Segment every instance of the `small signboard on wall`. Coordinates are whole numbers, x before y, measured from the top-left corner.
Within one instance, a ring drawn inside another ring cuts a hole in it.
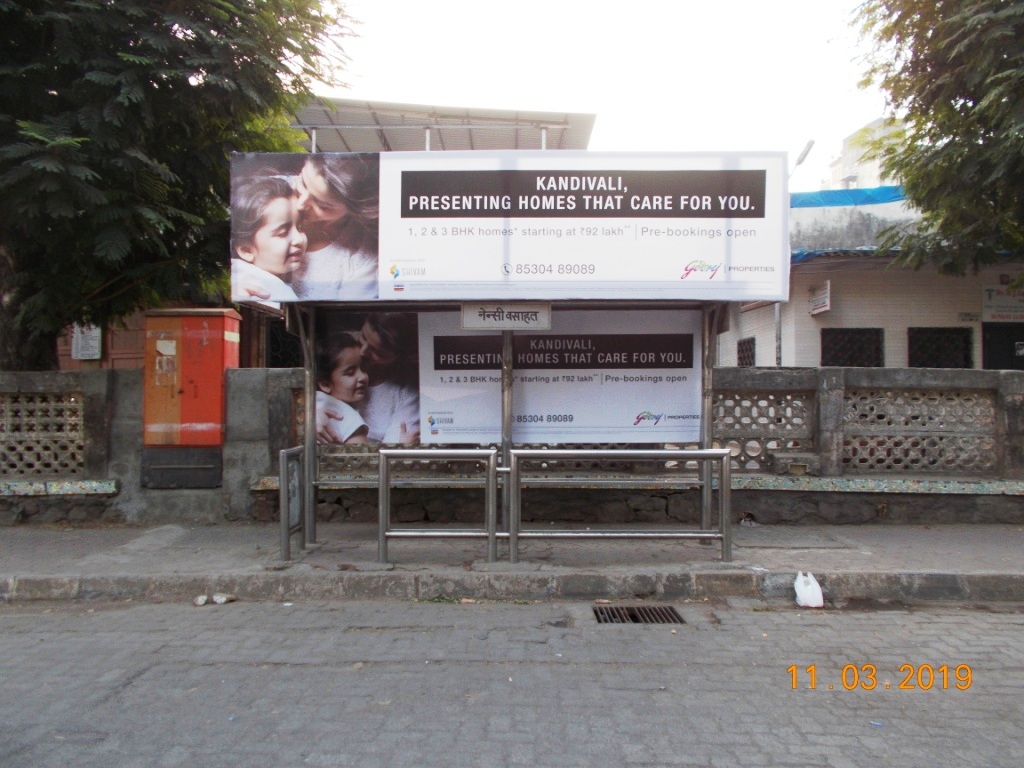
[[[823,286],[812,288],[810,300],[810,314],[815,315],[830,311],[831,307],[830,290],[830,280],[825,280]]]
[[[983,289],[982,310],[982,320],[987,323],[1000,322],[1020,323],[1024,322],[1024,289],[1011,289],[1006,286],[988,286]]]
[[[98,360],[102,358],[102,327],[91,325],[81,325],[75,324],[72,331],[72,359],[79,360]]]

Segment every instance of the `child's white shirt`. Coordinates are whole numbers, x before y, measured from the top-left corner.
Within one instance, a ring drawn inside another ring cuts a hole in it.
[[[232,301],[239,302],[260,302],[262,297],[253,297],[248,291],[255,290],[264,294],[271,294],[264,300],[273,302],[288,301],[297,301],[298,297],[290,285],[277,276],[258,267],[247,261],[236,257],[231,259],[231,275]]]
[[[329,406],[334,411],[342,414],[341,418],[333,416],[328,417],[327,428],[336,443],[345,443],[358,431],[367,427],[367,423],[356,409],[349,404],[321,391],[316,391],[316,408],[319,413]]]

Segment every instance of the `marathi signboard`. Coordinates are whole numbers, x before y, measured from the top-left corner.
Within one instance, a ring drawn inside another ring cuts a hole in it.
[[[589,299],[748,301],[788,299],[789,246],[785,159],[784,153],[686,154],[478,151],[363,154],[237,155],[232,164],[232,287],[235,301],[453,300],[482,301]],[[285,200],[289,186],[294,192],[290,209]]]

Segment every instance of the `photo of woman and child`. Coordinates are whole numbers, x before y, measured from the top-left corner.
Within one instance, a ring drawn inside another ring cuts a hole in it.
[[[379,156],[375,154],[286,154],[282,155],[239,155],[232,161],[231,237],[232,301],[369,300],[377,298],[379,219]]]
[[[317,385],[316,414],[317,442],[324,444],[358,444],[370,442],[411,446],[419,443],[418,330],[416,315],[412,313],[381,313],[362,315],[337,315],[327,324],[329,331],[318,335],[316,346],[316,381]]]

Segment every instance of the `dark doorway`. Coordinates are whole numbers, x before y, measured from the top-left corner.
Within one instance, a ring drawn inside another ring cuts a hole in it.
[[[983,369],[1001,369],[1024,370],[1024,323],[984,323],[982,329],[983,357]]]

